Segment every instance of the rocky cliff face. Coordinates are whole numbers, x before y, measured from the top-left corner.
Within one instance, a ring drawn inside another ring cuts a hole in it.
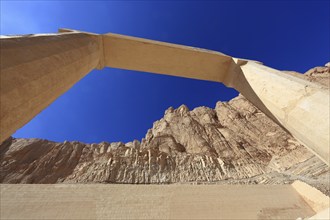
[[[330,62],[329,62],[322,67],[316,67],[311,69],[304,74],[304,75],[309,81],[318,83],[324,86],[329,87],[330,87]]]
[[[5,183],[96,183],[184,183],[188,182],[201,183],[269,183],[289,183],[294,180],[299,179],[317,187],[329,195],[329,180],[330,172],[328,166],[316,157],[284,130],[261,112],[241,95],[228,102],[217,102],[215,109],[200,106],[190,111],[184,104],[177,109],[170,108],[166,110],[163,118],[155,122],[153,126],[147,133],[145,138],[140,142],[136,140],[128,143],[112,143],[86,144],[78,142],[71,142],[57,143],[45,140],[35,139],[22,139],[10,138],[0,146],[0,182]]]

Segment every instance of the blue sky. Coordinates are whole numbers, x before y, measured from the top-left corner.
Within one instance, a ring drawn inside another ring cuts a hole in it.
[[[214,50],[237,57],[258,60],[271,67],[282,70],[291,70],[303,72],[314,66],[323,65],[330,60],[330,1],[167,1],[5,1],[1,0],[1,34],[21,34],[57,32],[57,28],[68,28],[98,33],[112,32]],[[215,107],[216,102],[229,100],[237,95],[236,91],[229,89],[218,83],[115,69],[106,68],[93,71],[22,128],[15,133],[14,137],[30,137],[41,138],[55,141],[76,140],[89,143],[105,141],[121,141],[126,142],[136,139],[141,140],[154,121],[160,119],[169,106],[177,107],[185,103],[190,109],[200,106]]]

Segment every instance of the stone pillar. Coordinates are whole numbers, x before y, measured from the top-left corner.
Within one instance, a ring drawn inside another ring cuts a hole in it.
[[[0,116],[1,122],[0,143],[10,136],[18,129],[24,125],[82,78],[99,64],[100,54],[99,44],[95,36],[82,33],[65,33],[61,34],[41,35],[32,35],[5,37],[1,37],[1,73],[0,77],[1,81],[0,94],[1,107]]]
[[[292,134],[298,140],[318,156],[329,165],[330,162],[329,143],[330,128],[329,121],[330,104],[329,89],[325,87],[277,70],[268,67],[255,62],[245,62],[240,65],[241,72],[237,71],[233,71],[231,77],[225,84],[236,89],[268,116]]]

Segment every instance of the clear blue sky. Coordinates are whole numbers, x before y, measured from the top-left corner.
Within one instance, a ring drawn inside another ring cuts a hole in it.
[[[23,34],[57,32],[57,28],[68,28],[98,33],[111,32],[204,48],[219,51],[233,56],[258,60],[273,68],[303,72],[314,66],[322,65],[330,60],[330,1],[201,1],[197,2],[181,1],[89,1],[1,1],[1,34]],[[15,133],[14,137],[32,137],[48,139],[53,141],[76,140],[90,143],[105,141],[129,141],[142,138],[155,120],[160,119],[169,106],[177,107],[185,103],[190,109],[200,106],[208,106],[213,108],[218,100],[228,100],[237,95],[236,91],[225,88],[222,84],[123,70],[106,68],[100,71],[93,71],[26,125]]]

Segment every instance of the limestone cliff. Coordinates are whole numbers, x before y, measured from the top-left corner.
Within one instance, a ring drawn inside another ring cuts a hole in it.
[[[328,166],[312,154],[289,134],[240,95],[228,102],[217,102],[215,109],[200,106],[190,111],[184,104],[177,109],[170,108],[166,110],[163,118],[155,122],[141,142],[136,140],[128,143],[112,143],[86,144],[78,142],[71,142],[57,143],[45,140],[35,139],[22,139],[10,138],[0,146],[0,182],[5,183],[96,183],[185,183],[189,182],[198,183],[248,183],[252,184],[263,183],[290,183],[294,180],[299,179],[313,185],[329,195],[329,180],[330,172]]]

